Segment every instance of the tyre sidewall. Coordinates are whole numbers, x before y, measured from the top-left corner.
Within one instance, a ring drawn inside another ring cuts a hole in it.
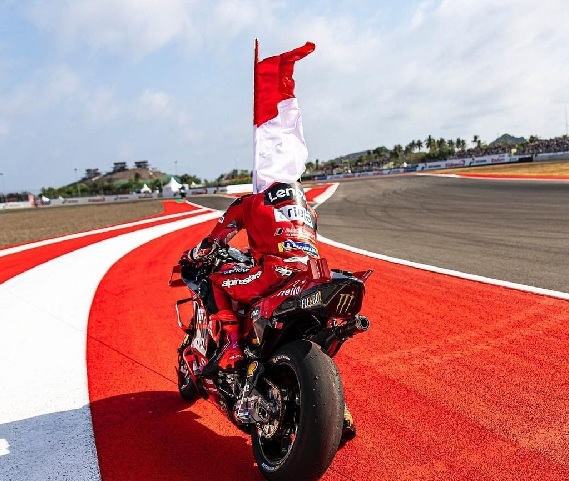
[[[338,447],[342,431],[344,402],[342,384],[337,368],[331,358],[321,351],[319,347],[308,341],[295,341],[282,347],[269,362],[269,372],[285,365],[294,371],[300,388],[300,418],[294,444],[287,457],[279,463],[274,463],[264,457],[256,430],[253,431],[253,451],[260,469],[268,480],[274,481],[318,479],[330,465]]]

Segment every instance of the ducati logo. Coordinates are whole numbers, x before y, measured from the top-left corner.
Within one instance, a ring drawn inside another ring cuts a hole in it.
[[[336,310],[338,314],[346,313],[349,309],[354,301],[355,297],[354,295],[350,294],[341,294],[339,297],[338,304],[337,302]]]

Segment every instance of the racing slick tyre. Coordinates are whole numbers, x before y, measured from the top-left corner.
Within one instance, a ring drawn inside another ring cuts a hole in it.
[[[331,463],[338,448],[342,434],[344,401],[342,383],[337,369],[332,359],[315,344],[308,341],[295,341],[281,347],[267,364],[267,370],[259,384],[266,384],[266,397],[275,406],[268,422],[257,425],[252,434],[252,442],[253,452],[259,468],[268,481],[313,481],[319,479]]]

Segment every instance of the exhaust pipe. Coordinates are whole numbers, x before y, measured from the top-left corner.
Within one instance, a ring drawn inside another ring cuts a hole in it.
[[[370,326],[370,322],[365,316],[357,315],[353,318],[348,320],[344,325],[336,327],[334,331],[336,336],[341,339],[345,339],[368,330]]]
[[[347,321],[342,325],[323,329],[314,336],[311,340],[322,347],[323,351],[332,357],[337,353],[344,342],[355,335],[364,332],[368,330],[370,326],[370,322],[365,316],[357,315]]]

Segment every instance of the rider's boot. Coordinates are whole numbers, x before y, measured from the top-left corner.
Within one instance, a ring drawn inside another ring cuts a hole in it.
[[[353,439],[356,435],[356,428],[351,413],[346,404],[344,407],[344,415],[343,428],[339,448],[343,447],[347,442]]]
[[[201,376],[209,377],[215,374],[220,370],[230,370],[240,367],[244,360],[243,350],[239,343],[239,324],[235,314],[231,311],[224,310],[210,316],[210,318],[214,324],[218,322],[220,325],[220,347],[201,371]]]

